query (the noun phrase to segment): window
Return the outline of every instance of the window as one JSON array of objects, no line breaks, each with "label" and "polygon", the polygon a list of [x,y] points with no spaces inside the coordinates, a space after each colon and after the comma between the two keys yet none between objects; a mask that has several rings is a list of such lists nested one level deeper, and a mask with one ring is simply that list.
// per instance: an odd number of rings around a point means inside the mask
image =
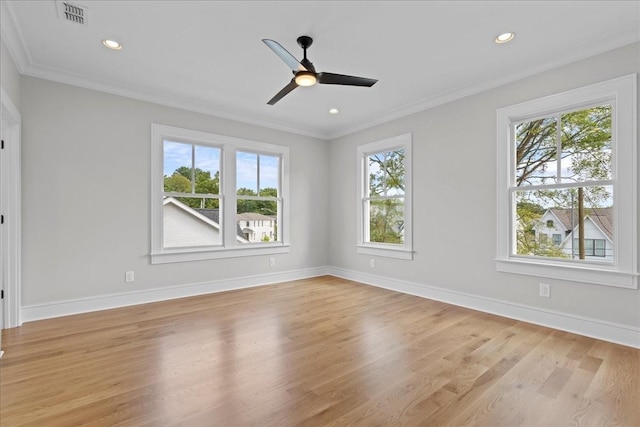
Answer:
[{"label": "window", "polygon": [[164,138],[163,143],[163,219],[163,248],[176,248],[210,246],[218,246],[222,244],[220,225],[222,219],[219,214],[220,202],[219,186],[220,178],[220,160],[221,148],[177,141]]},{"label": "window", "polygon": [[[284,208],[288,190],[288,147],[227,137],[179,128],[152,124],[152,218],[151,223],[152,263],[173,262],[288,252],[288,211]],[[251,227],[250,224],[258,224],[267,219],[269,226]]]},{"label": "window", "polygon": [[[498,147],[498,250],[497,269],[501,271],[607,285],[637,288],[637,201],[636,142],[636,75],[621,78],[501,109],[497,111]],[[553,245],[534,235],[542,223],[553,230]],[[564,232],[568,237],[562,246],[558,232]],[[558,220],[542,220],[547,214]]]},{"label": "window", "polygon": [[[236,189],[236,211],[239,219],[249,218],[245,223],[246,228],[253,226],[253,230],[242,230],[248,238],[248,243],[263,243],[273,241],[274,235],[277,239],[276,227],[279,208],[281,200],[278,196],[280,163],[281,156],[254,152],[236,151]],[[276,218],[275,225],[272,219]],[[264,226],[266,221],[268,225]]]},{"label": "window", "polygon": [[358,233],[357,252],[366,254],[385,256],[404,259],[412,259],[411,189],[411,133],[359,146],[357,150],[358,166]]},{"label": "window", "polygon": [[[606,239],[584,239],[584,257],[606,257]],[[580,249],[579,245],[580,243],[579,239],[573,239],[573,256],[580,258]]]}]

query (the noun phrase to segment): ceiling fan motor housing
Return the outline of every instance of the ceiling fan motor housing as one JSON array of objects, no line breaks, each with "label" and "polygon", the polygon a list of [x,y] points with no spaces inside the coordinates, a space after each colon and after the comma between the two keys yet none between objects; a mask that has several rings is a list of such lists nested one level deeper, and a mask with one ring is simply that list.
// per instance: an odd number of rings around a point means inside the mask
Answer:
[{"label": "ceiling fan motor housing", "polygon": [[297,42],[301,48],[306,49],[312,45],[313,41],[313,39],[311,37],[307,36],[301,36],[297,38]]}]

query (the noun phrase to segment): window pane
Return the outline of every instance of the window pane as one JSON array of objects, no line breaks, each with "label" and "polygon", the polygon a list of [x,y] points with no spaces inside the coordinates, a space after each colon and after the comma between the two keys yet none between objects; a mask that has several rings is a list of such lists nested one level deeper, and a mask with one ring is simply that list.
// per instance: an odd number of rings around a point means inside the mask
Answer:
[{"label": "window pane", "polygon": [[382,166],[385,161],[384,153],[376,153],[378,154],[368,155],[369,196],[381,196],[385,194],[386,185],[385,174]]},{"label": "window pane", "polygon": [[240,152],[239,150],[236,154],[236,187],[238,195],[247,195],[256,196],[258,189],[258,155],[254,153]]},{"label": "window pane", "polygon": [[376,243],[389,243],[400,244],[404,243],[404,201],[401,197],[397,199],[373,200],[369,200],[368,204],[369,214],[369,242]]},{"label": "window pane", "polygon": [[195,193],[200,194],[219,194],[220,160],[220,150],[219,148],[194,145],[195,154]]},{"label": "window pane", "polygon": [[372,154],[368,156],[369,188],[369,196],[387,196],[404,195],[405,169],[405,156],[404,149],[399,149],[395,150]]},{"label": "window pane", "polygon": [[557,169],[557,120],[553,117],[549,117],[519,124],[515,128],[516,138],[516,166],[515,177],[517,186],[545,184],[556,183]]},{"label": "window pane", "polygon": [[[593,240],[614,240],[613,207],[613,186],[586,186],[581,189],[577,188],[558,190],[519,190],[515,192],[516,211],[515,222],[516,246],[514,252],[520,255],[530,255],[555,258],[567,258],[613,262],[613,245],[606,245],[605,255],[597,255]],[[580,255],[580,239],[584,240],[585,255]],[[582,234],[580,228],[581,221],[584,225]],[[590,258],[599,256],[599,259]]]},{"label": "window pane", "polygon": [[391,196],[400,195],[404,195],[405,169],[405,159],[404,150],[400,149],[386,153],[386,167],[387,175],[386,179],[387,185],[387,195]]},{"label": "window pane", "polygon": [[163,158],[164,192],[173,192],[192,193],[191,175],[192,155],[192,145],[183,143],[169,141],[165,140],[163,143]]},{"label": "window pane", "polygon": [[592,180],[607,180],[612,178],[612,171],[611,118],[611,105],[603,105],[566,114],[561,116],[562,128],[562,148],[561,173],[563,182],[580,182]]},{"label": "window pane", "polygon": [[205,203],[202,198],[180,198],[166,197],[163,201],[163,246],[167,248],[207,246],[220,245],[222,241],[221,236],[220,211],[218,207],[219,199],[209,199],[205,202],[215,202],[216,207],[205,208],[201,206]]},{"label": "window pane", "polygon": [[260,196],[266,196],[277,197],[279,185],[279,166],[280,158],[276,156],[259,155],[260,177]]},{"label": "window pane", "polygon": [[[163,160],[164,168],[164,192],[172,192],[206,194],[219,194],[220,148],[209,147],[170,141],[164,141],[164,156]],[[193,163],[195,155],[195,170]]]},{"label": "window pane", "polygon": [[275,201],[253,200],[237,200],[237,224],[238,243],[252,243],[273,242],[278,241],[277,224],[278,203]]}]

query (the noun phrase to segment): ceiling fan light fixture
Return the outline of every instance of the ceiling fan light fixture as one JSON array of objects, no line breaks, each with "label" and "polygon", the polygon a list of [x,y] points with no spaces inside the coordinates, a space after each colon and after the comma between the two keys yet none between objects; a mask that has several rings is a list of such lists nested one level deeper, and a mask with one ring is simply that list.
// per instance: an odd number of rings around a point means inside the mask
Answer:
[{"label": "ceiling fan light fixture", "polygon": [[301,71],[297,73],[295,77],[295,81],[298,86],[302,86],[306,87],[315,85],[317,83],[317,79],[315,73],[310,72],[306,71]]},{"label": "ceiling fan light fixture", "polygon": [[514,39],[515,35],[515,33],[511,32],[505,32],[495,37],[494,41],[498,44],[503,44],[508,42]]}]

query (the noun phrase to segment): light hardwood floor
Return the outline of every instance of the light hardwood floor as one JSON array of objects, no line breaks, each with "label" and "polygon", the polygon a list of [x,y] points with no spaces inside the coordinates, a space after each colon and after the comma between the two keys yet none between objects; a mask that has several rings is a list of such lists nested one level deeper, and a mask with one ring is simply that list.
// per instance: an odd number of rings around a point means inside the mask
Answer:
[{"label": "light hardwood floor", "polygon": [[322,277],[261,287],[27,323],[22,327],[4,331],[2,343],[6,354],[0,361],[0,425],[5,426],[180,426],[317,425],[324,426],[361,425],[589,426],[640,426],[640,350],[330,277]]}]

